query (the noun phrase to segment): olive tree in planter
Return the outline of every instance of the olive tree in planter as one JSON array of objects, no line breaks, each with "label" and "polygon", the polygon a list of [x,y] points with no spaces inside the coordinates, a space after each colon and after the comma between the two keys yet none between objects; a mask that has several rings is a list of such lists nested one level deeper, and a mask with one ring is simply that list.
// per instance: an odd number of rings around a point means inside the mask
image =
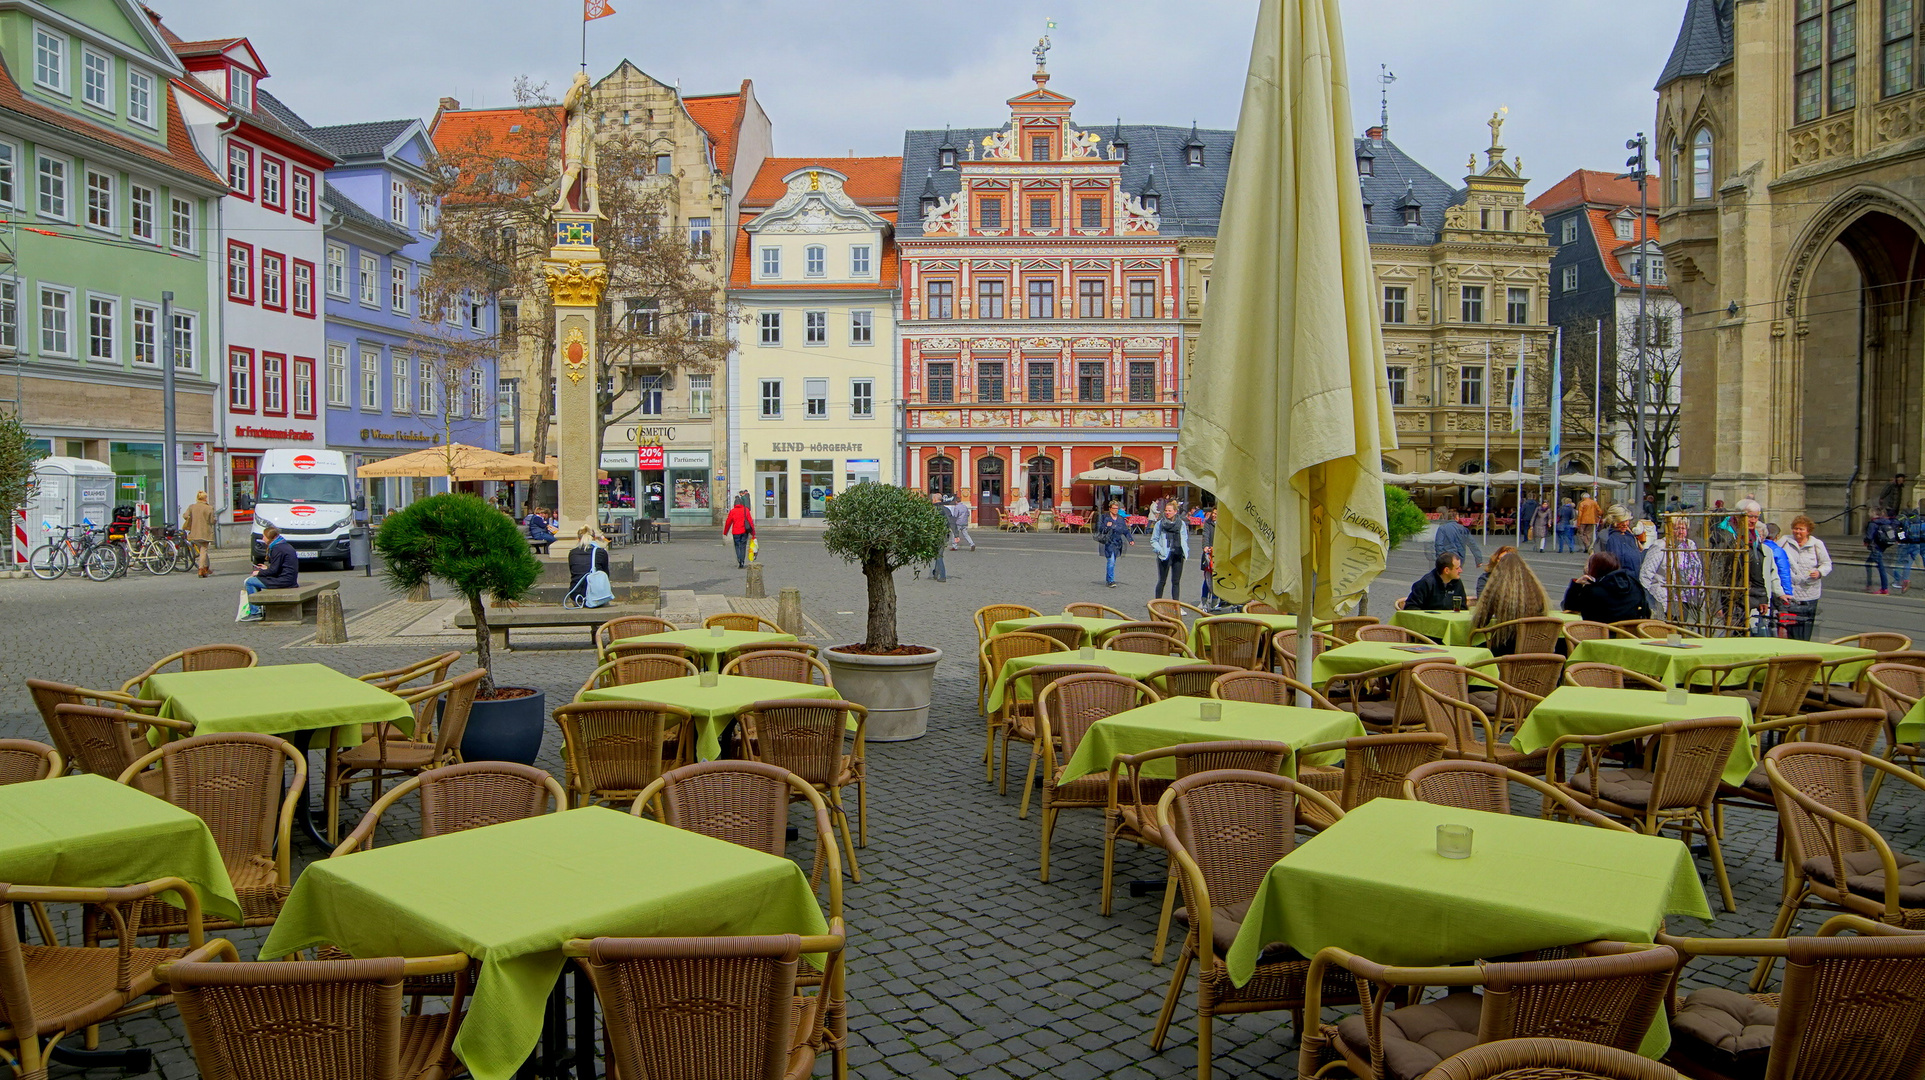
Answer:
[{"label": "olive tree in planter", "polygon": [[869,709],[867,737],[870,741],[897,741],[917,738],[925,733],[935,668],[942,655],[935,647],[899,643],[897,625],[897,598],[893,574],[900,568],[932,560],[942,553],[949,529],[943,511],[912,490],[873,482],[852,486],[828,505],[825,549],[860,568],[866,578],[868,599],[866,640],[858,644],[831,647],[822,653],[843,696]]},{"label": "olive tree in planter", "polygon": [[539,689],[498,685],[495,681],[486,595],[508,602],[524,596],[540,575],[541,567],[515,521],[481,498],[465,494],[441,494],[417,501],[385,519],[373,542],[384,563],[383,574],[392,589],[403,594],[435,577],[466,599],[474,620],[477,665],[486,670],[460,746],[464,760],[504,760],[533,765],[545,726],[545,697]]}]

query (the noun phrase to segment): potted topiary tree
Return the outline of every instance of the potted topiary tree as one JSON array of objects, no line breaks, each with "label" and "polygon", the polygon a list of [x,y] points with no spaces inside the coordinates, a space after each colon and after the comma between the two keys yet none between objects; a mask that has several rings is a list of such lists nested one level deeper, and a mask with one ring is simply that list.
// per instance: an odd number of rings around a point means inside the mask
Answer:
[{"label": "potted topiary tree", "polygon": [[474,620],[477,665],[489,672],[482,680],[460,747],[464,760],[504,760],[533,765],[545,726],[545,697],[540,689],[496,684],[484,593],[508,602],[522,597],[540,576],[541,567],[515,521],[481,498],[465,494],[444,494],[422,499],[387,517],[373,541],[384,562],[383,575],[392,589],[403,594],[436,577],[466,599]]},{"label": "potted topiary tree", "polygon": [[825,649],[822,654],[842,695],[869,709],[867,737],[870,741],[899,741],[917,738],[925,734],[935,668],[942,655],[935,647],[903,644],[898,641],[896,592],[893,575],[897,569],[937,558],[947,540],[948,524],[942,511],[914,490],[874,483],[855,484],[828,505],[825,549],[862,569],[867,585],[867,630],[864,642]]}]

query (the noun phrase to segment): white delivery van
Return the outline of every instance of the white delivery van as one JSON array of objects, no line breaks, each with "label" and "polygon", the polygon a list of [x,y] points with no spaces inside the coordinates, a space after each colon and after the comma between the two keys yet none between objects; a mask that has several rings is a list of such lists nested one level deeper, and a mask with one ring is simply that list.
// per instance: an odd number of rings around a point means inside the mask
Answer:
[{"label": "white delivery van", "polygon": [[257,563],[266,556],[262,528],[273,524],[294,547],[301,559],[333,561],[340,570],[353,569],[349,540],[353,523],[352,490],[345,456],[340,451],[277,449],[264,452],[258,468],[251,551]]}]

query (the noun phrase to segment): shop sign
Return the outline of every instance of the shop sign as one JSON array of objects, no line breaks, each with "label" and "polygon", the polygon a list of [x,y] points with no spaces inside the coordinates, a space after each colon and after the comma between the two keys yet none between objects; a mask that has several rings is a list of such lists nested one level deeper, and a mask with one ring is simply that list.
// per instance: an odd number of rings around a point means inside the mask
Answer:
[{"label": "shop sign", "polygon": [[433,444],[436,438],[430,432],[400,431],[386,432],[369,428],[364,428],[359,430],[362,440],[413,442]]},{"label": "shop sign", "polygon": [[178,461],[183,464],[190,463],[203,463],[206,459],[206,443],[178,443]]},{"label": "shop sign", "polygon": [[270,439],[280,439],[304,441],[312,441],[317,437],[313,431],[297,429],[271,429],[237,425],[234,430],[235,438]]},{"label": "shop sign", "polygon": [[642,470],[662,470],[665,466],[665,450],[659,445],[653,446],[642,446],[638,448],[635,468]]},{"label": "shop sign", "polygon": [[623,427],[621,441],[635,446],[665,445],[679,441],[679,428],[674,425],[628,425]]},{"label": "shop sign", "polygon": [[604,470],[631,470],[636,468],[637,455],[633,452],[613,452],[605,451],[600,454],[599,467]]},{"label": "shop sign", "polygon": [[817,443],[807,444],[796,442],[779,442],[771,444],[774,453],[817,453],[840,454],[860,454],[866,450],[863,443]]},{"label": "shop sign", "polygon": [[671,468],[707,468],[709,464],[709,452],[676,452],[667,454],[667,465]]}]

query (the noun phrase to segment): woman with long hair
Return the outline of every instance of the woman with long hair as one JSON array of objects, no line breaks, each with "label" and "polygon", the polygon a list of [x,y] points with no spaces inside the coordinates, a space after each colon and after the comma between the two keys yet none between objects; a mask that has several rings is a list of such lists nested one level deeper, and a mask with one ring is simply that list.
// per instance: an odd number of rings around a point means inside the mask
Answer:
[{"label": "woman with long hair", "polygon": [[[1522,557],[1513,550],[1499,550],[1479,591],[1471,621],[1472,631],[1522,618],[1544,616],[1550,606],[1543,585]],[[1516,635],[1513,627],[1497,631],[1484,640],[1495,657],[1509,655],[1516,651]]]},{"label": "woman with long hair", "polygon": [[1498,548],[1489,560],[1481,566],[1473,596],[1481,595],[1495,568],[1507,555],[1518,550],[1514,545],[1503,545]]}]

